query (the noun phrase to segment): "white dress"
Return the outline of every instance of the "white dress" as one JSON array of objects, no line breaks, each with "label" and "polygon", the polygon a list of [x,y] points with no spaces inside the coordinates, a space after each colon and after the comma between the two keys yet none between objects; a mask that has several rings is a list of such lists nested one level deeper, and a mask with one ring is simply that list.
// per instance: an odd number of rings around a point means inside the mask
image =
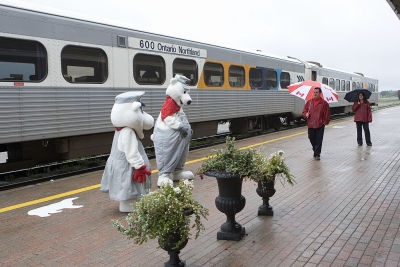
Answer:
[{"label": "white dress", "polygon": [[134,172],[133,167],[137,169],[141,167],[145,163],[147,166],[147,170],[151,171],[151,166],[142,144],[132,129],[128,128],[124,128],[120,131],[116,131],[114,137],[110,155],[107,161],[102,178],[100,191],[105,192],[109,192],[110,200],[123,201],[140,198],[140,196],[148,193],[151,187],[151,175],[146,177],[146,182],[139,183],[132,179]]}]

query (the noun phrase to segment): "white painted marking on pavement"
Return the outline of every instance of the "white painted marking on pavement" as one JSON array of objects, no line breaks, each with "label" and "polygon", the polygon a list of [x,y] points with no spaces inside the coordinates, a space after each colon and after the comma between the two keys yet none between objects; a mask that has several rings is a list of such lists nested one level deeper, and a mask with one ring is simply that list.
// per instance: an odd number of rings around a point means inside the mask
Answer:
[{"label": "white painted marking on pavement", "polygon": [[347,127],[345,126],[341,126],[335,125],[337,126],[332,126],[332,128],[336,128],[339,129]]},{"label": "white painted marking on pavement", "polygon": [[29,211],[27,215],[35,215],[41,217],[49,217],[50,215],[54,213],[58,213],[62,212],[63,209],[71,209],[80,208],[84,206],[82,205],[74,205],[72,201],[78,198],[79,197],[73,197],[75,198],[71,198],[65,199],[59,202],[45,206],[35,209]]}]

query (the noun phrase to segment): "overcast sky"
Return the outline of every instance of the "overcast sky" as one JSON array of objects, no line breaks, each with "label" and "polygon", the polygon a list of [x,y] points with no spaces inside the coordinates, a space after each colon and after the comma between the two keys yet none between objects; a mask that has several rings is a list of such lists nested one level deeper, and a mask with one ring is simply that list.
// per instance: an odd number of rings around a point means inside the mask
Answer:
[{"label": "overcast sky", "polygon": [[361,72],[370,77],[379,79],[379,90],[400,90],[400,21],[385,0],[262,0],[258,1],[212,0],[191,1],[187,0],[149,0],[145,1],[121,0],[0,0],[0,3],[79,18],[197,41],[250,51],[260,50],[268,54],[284,56],[292,56],[305,60],[316,61],[327,67],[354,72]]}]

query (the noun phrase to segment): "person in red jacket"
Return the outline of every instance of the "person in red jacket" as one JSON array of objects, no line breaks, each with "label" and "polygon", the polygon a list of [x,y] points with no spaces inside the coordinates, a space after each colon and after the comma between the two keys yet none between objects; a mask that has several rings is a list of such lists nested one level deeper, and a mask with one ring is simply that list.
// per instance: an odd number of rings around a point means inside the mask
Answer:
[{"label": "person in red jacket", "polygon": [[330,113],[329,104],[325,100],[321,98],[321,88],[316,87],[313,92],[314,98],[308,101],[305,105],[302,113],[304,118],[307,119],[308,133],[308,137],[311,143],[314,153],[314,157],[316,160],[320,160],[320,155],[321,151],[325,125],[328,125],[330,121]]},{"label": "person in red jacket", "polygon": [[360,92],[359,97],[359,101],[354,103],[352,107],[352,109],[355,113],[354,120],[356,122],[357,132],[357,141],[359,146],[362,146],[363,141],[362,138],[362,128],[364,128],[365,139],[367,144],[367,146],[372,146],[371,140],[370,138],[369,123],[372,122],[372,115],[370,103],[366,100],[364,94]]}]

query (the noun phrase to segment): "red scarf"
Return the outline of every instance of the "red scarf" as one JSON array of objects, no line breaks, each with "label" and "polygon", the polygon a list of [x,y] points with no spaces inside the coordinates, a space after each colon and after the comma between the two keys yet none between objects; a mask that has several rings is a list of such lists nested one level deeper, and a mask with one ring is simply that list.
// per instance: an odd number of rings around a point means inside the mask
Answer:
[{"label": "red scarf", "polygon": [[169,96],[168,95],[165,101],[162,106],[161,113],[161,119],[163,120],[167,117],[179,111],[181,107]]},{"label": "red scarf", "polygon": [[115,127],[116,131],[119,131],[123,129],[125,127]]}]

